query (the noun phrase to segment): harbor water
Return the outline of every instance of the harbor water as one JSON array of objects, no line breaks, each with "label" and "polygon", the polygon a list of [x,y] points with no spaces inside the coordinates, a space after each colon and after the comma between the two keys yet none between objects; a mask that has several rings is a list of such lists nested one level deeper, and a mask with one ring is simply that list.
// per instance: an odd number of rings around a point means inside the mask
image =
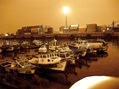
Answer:
[{"label": "harbor water", "polygon": [[[107,52],[103,52],[94,54],[88,54],[84,57],[78,59],[80,60],[77,60],[75,65],[69,65],[67,66],[65,71],[63,72],[54,72],[56,71],[51,72],[47,71],[43,72],[38,73],[40,74],[35,74],[31,76],[27,75],[21,75],[17,76],[12,74],[9,74],[9,76],[14,76],[13,81],[15,81],[17,80],[16,84],[19,88],[20,89],[67,89],[76,82],[82,79],[83,78],[90,76],[110,76],[119,77],[119,40],[117,39],[112,39],[110,40],[106,40],[107,43],[108,41],[108,48]],[[28,49],[26,50],[21,50],[23,51],[22,54],[20,53],[15,54],[11,52],[9,53],[1,53],[0,56],[0,61],[10,60],[14,57],[12,56],[23,56],[27,54],[28,55],[32,54],[32,55],[36,53],[36,49]],[[60,45],[68,44],[73,40],[69,39],[58,39],[58,41]],[[9,88],[5,86],[1,84],[0,84],[0,89],[6,89]],[[46,38],[45,41],[48,41]]]}]

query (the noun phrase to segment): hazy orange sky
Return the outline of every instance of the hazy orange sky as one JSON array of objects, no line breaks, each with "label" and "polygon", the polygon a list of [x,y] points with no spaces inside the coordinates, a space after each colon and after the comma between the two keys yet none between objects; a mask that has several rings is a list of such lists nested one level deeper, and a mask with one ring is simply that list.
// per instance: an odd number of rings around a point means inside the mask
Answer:
[{"label": "hazy orange sky", "polygon": [[65,25],[65,16],[62,12],[62,8],[65,6],[69,6],[70,8],[70,12],[68,15],[68,25],[73,24],[79,24],[81,28],[82,27],[86,26],[86,24],[96,23],[99,25],[103,25],[107,24],[107,25],[111,24],[113,20],[119,20],[119,0],[0,0],[0,33],[7,33],[5,32],[15,33],[17,29],[19,29],[24,26],[41,25],[53,25],[54,29],[57,30],[61,25]]}]

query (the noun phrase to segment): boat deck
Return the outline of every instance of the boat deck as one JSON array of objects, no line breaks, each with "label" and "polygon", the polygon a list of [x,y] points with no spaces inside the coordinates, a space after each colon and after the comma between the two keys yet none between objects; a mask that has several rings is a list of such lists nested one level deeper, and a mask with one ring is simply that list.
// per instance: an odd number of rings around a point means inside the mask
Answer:
[{"label": "boat deck", "polygon": [[63,62],[59,64],[57,64],[57,67],[49,68],[52,70],[61,71],[65,71],[67,63],[65,60],[64,62]]}]

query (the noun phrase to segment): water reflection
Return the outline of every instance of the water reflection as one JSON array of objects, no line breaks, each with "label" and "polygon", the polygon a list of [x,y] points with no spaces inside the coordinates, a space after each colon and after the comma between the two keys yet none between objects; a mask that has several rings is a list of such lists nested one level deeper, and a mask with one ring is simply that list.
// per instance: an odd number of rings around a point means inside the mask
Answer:
[{"label": "water reflection", "polygon": [[110,42],[108,43],[113,43],[111,44],[119,49],[119,39],[111,39],[106,41]]},{"label": "water reflection", "polygon": [[76,60],[76,66],[80,68],[83,68],[81,67],[85,66],[89,68],[91,65],[92,64],[88,64],[92,62],[97,62],[98,61],[98,57],[99,58],[107,57],[108,55],[108,53],[106,52],[102,52],[98,53],[100,52],[93,54],[86,54],[86,56],[85,57],[81,57],[80,60]]}]

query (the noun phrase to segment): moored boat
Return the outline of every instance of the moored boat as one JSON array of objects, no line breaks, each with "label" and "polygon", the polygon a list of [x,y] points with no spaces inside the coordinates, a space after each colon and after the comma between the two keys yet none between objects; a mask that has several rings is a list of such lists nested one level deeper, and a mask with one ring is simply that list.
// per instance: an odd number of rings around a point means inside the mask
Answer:
[{"label": "moored boat", "polygon": [[47,47],[44,45],[43,45],[38,49],[38,53],[46,53],[47,51]]},{"label": "moored boat", "polygon": [[60,59],[62,58],[57,55],[59,54],[53,53],[48,53],[46,54],[39,54],[34,56],[36,57],[34,57],[30,60],[29,61],[30,63],[38,65],[54,65],[60,63],[62,59]]},{"label": "moored boat", "polygon": [[31,44],[32,48],[37,48],[41,46],[42,44],[43,46],[43,42],[39,40],[33,40],[32,42],[32,46]]},{"label": "moored boat", "polygon": [[0,66],[1,67],[5,69],[5,71],[10,72],[14,71],[15,73],[15,71],[19,74],[34,74],[35,72],[35,66],[31,64],[27,61],[25,61],[19,58],[17,58],[17,59],[13,61],[9,61],[1,63]]},{"label": "moored boat", "polygon": [[25,42],[24,40],[21,44],[21,48],[26,49],[30,48],[30,43],[29,42],[25,40]]},{"label": "moored boat", "polygon": [[3,43],[1,41],[0,46],[0,53],[2,53],[2,51]]},{"label": "moored boat", "polygon": [[108,49],[108,45],[106,41],[105,43],[105,41],[101,39],[96,39],[98,40],[88,40],[87,43],[87,48],[90,50],[94,50],[94,52],[103,51],[107,51]]},{"label": "moored boat", "polygon": [[12,43],[12,44],[14,48],[14,50],[20,50],[20,43],[16,40],[15,39]]},{"label": "moored boat", "polygon": [[3,43],[2,50],[6,52],[6,51],[9,52],[13,52],[14,50],[14,48],[12,44],[11,45],[12,42],[8,40],[7,40],[3,41]]}]

